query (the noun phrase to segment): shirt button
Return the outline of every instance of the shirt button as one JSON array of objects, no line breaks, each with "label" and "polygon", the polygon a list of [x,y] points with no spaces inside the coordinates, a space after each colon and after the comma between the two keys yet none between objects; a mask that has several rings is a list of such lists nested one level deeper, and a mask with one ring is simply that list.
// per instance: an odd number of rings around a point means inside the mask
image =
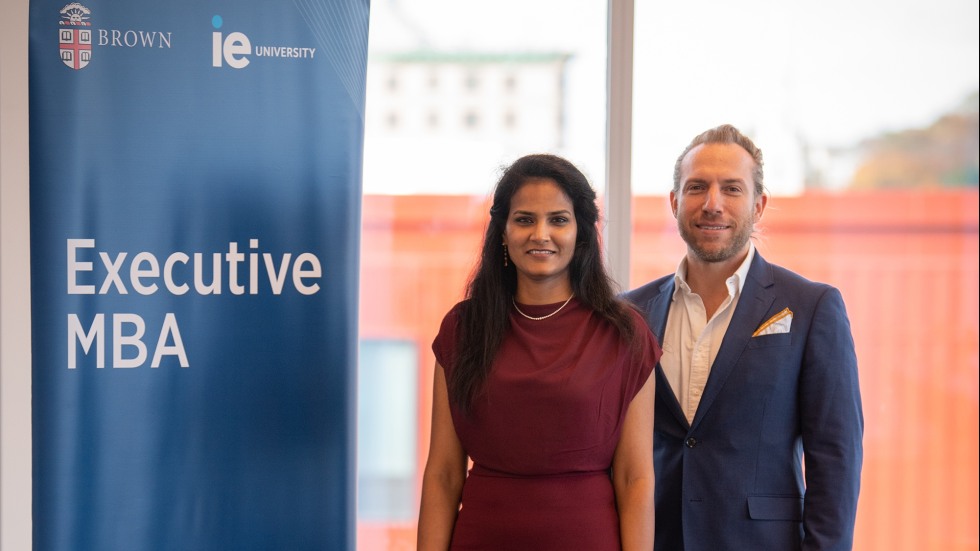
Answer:
[{"label": "shirt button", "polygon": [[694,448],[698,443],[697,439],[693,437],[689,437],[685,442],[686,446],[690,448]]}]

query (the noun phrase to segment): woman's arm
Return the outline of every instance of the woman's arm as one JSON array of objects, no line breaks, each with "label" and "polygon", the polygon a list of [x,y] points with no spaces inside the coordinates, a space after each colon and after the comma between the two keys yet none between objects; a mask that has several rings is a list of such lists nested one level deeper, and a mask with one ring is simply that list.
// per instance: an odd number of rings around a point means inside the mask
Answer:
[{"label": "woman's arm", "polygon": [[418,551],[444,551],[449,549],[455,521],[459,508],[463,484],[466,475],[467,457],[457,437],[450,412],[447,386],[443,367],[436,362],[434,373],[430,445],[422,483],[417,545]]},{"label": "woman's arm", "polygon": [[620,521],[621,546],[624,551],[642,550],[647,551],[653,549],[654,535],[654,478],[653,455],[653,421],[655,378],[652,373],[646,382],[629,406],[620,439],[613,458],[612,477]]}]

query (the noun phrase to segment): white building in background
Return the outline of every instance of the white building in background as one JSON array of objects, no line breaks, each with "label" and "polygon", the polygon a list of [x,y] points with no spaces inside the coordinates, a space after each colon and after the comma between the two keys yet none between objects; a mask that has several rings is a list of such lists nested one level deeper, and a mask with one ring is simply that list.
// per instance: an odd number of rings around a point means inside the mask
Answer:
[{"label": "white building in background", "polygon": [[[604,4],[583,0],[540,0],[527,5],[453,2],[445,0],[382,0],[372,3],[368,66],[363,183],[365,194],[463,194],[485,197],[499,177],[500,169],[524,154],[546,152],[565,156],[581,167],[599,188],[604,174],[604,123],[605,93]],[[540,24],[559,8],[568,12],[551,26]],[[473,19],[479,24],[459,24]]]},{"label": "white building in background", "polygon": [[462,194],[488,192],[496,179],[496,170],[521,155],[532,152],[561,152],[566,140],[566,65],[571,56],[567,53],[517,52],[506,53],[417,50],[373,55],[369,61],[365,131],[364,192],[394,194],[423,193]]},{"label": "white building in background", "polygon": [[367,128],[410,137],[424,137],[452,141],[486,137],[508,142],[518,148],[545,145],[558,148],[562,143],[564,107],[563,92],[564,67],[569,55],[557,53],[515,53],[511,54],[479,53],[408,52],[375,56],[371,62],[375,65],[368,88],[373,91],[371,109],[368,115]]}]

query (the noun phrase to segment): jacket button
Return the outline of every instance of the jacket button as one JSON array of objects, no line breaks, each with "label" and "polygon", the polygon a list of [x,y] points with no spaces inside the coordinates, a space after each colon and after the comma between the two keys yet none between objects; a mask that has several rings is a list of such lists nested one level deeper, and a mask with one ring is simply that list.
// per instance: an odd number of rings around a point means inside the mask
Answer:
[{"label": "jacket button", "polygon": [[698,443],[697,439],[693,437],[689,437],[685,442],[686,446],[690,448],[694,448]]}]

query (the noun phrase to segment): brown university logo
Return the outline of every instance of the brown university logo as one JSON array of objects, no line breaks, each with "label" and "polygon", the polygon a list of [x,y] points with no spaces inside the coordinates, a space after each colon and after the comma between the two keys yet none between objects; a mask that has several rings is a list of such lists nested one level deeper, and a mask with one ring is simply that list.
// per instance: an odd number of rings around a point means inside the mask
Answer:
[{"label": "brown university logo", "polygon": [[79,70],[87,66],[91,58],[93,32],[89,20],[91,11],[77,1],[67,5],[60,10],[61,18],[59,32],[60,57],[64,64],[73,69]]}]

